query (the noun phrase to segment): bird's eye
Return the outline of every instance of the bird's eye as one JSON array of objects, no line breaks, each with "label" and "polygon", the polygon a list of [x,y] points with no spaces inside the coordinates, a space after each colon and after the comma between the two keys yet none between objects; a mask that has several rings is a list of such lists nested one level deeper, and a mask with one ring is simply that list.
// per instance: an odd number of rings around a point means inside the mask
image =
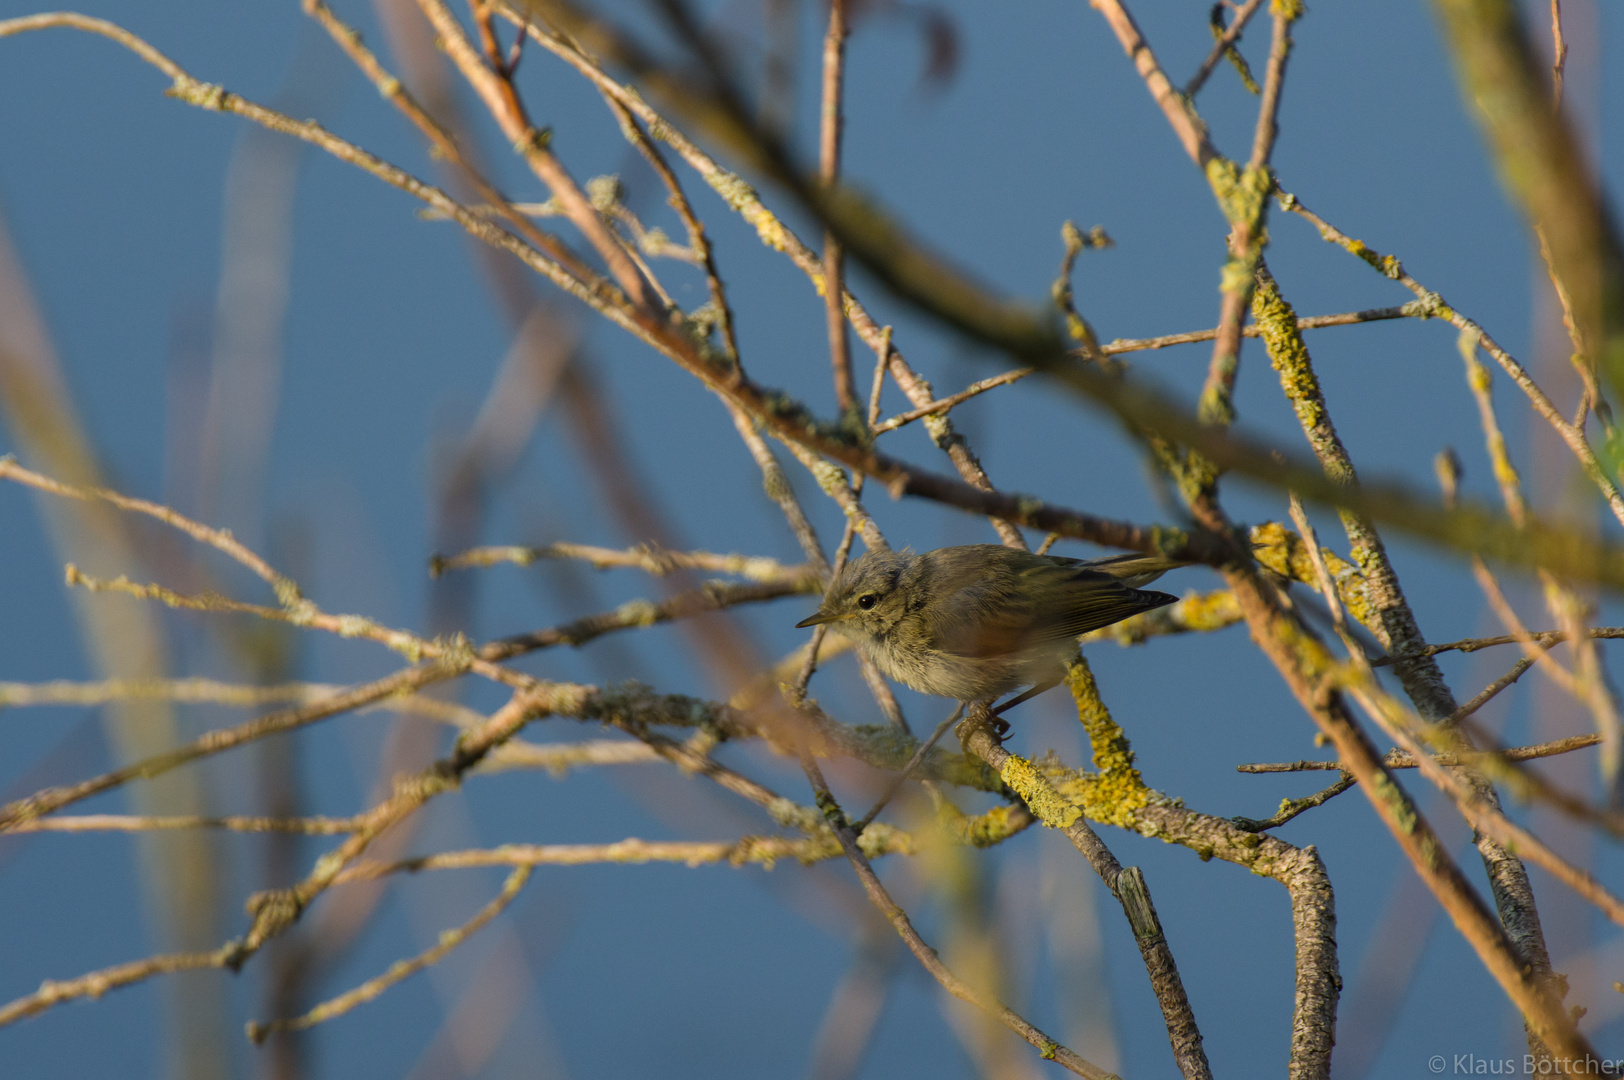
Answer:
[{"label": "bird's eye", "polygon": [[859,608],[866,611],[872,608],[876,602],[877,598],[875,594],[869,593],[861,596],[857,599],[857,604]]}]

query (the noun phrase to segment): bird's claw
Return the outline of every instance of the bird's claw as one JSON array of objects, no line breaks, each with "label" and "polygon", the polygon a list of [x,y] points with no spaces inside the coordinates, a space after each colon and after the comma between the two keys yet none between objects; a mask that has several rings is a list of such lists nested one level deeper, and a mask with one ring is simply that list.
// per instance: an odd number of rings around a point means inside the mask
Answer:
[{"label": "bird's claw", "polygon": [[988,702],[977,702],[970,705],[965,719],[957,725],[955,732],[967,757],[973,756],[968,743],[977,731],[985,730],[997,745],[1002,746],[1010,730],[1010,724],[991,711]]}]

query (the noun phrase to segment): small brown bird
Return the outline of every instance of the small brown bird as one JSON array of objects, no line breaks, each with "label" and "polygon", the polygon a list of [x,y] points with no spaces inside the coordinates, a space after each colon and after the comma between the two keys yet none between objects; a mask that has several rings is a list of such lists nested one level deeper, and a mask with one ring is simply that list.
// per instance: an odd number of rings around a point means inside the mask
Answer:
[{"label": "small brown bird", "polygon": [[1033,554],[997,545],[983,544],[936,549],[922,554],[871,551],[848,565],[816,614],[796,624],[799,628],[822,624],[854,642],[885,674],[916,690],[965,702],[991,701],[1022,685],[1031,688],[994,710],[998,714],[1060,683],[1079,635],[1178,600],[1174,595],[1137,588],[1184,564],[1158,556],[1127,554],[1091,560]]}]

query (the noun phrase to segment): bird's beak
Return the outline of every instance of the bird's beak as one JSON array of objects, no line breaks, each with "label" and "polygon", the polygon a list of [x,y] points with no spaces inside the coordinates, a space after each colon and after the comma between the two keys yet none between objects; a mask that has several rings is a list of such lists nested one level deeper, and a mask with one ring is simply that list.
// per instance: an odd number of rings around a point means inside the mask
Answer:
[{"label": "bird's beak", "polygon": [[820,611],[794,625],[798,628],[805,628],[841,620],[850,616],[827,613]]}]

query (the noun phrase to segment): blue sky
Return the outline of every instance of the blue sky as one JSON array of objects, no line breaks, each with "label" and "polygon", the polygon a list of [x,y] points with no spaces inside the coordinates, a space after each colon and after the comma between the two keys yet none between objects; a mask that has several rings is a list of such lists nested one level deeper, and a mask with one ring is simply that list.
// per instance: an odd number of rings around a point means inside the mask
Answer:
[{"label": "blue sky", "polygon": [[[112,484],[228,526],[292,573],[325,608],[419,630],[429,627],[432,482],[481,406],[512,333],[458,230],[347,164],[251,135],[244,122],[165,99],[160,75],[108,41],[54,29],[0,40],[0,210],[79,412]],[[1080,257],[1076,302],[1106,341],[1212,326],[1225,223],[1103,22],[1082,2],[1015,5],[942,4],[960,46],[951,81],[931,85],[917,19],[876,9],[861,20],[851,47],[846,172],[934,245],[1002,293],[1042,301],[1059,264],[1061,221],[1106,228],[1117,246]],[[474,1075],[738,1077],[801,1074],[826,1001],[852,956],[854,883],[844,866],[543,868],[507,917],[456,959],[310,1036],[311,1076],[402,1075],[435,1062],[443,1017],[473,982],[512,978],[512,1015]],[[1566,356],[1543,323],[1527,231],[1500,191],[1422,4],[1315,4],[1297,29],[1274,161],[1282,184],[1343,230],[1391,254],[1536,370],[1559,373]],[[1236,775],[1235,763],[1316,756],[1311,725],[1239,630],[1088,654],[1151,784],[1213,814],[1263,816],[1311,780]],[[670,362],[559,298],[629,456],[684,544],[797,559],[796,546],[718,402]],[[1291,1006],[1289,912],[1278,886],[1178,849],[1106,829],[1120,860],[1144,867],[1221,1076],[1282,1068]],[[124,23],[200,78],[297,111],[420,176],[436,175],[419,140],[292,4],[106,3],[82,9]],[[1014,1000],[1057,1035],[1077,1030],[1057,941],[1099,912],[1094,979],[1107,989],[1123,1076],[1170,1075],[1166,1041],[1131,940],[1109,896],[1036,829],[986,857],[988,901],[1011,929]],[[758,814],[660,766],[487,777],[432,808],[411,849],[649,838],[719,839],[769,827]],[[1451,329],[1409,321],[1316,332],[1309,345],[1359,467],[1431,488],[1431,456],[1451,445],[1466,459],[1469,491],[1494,490]],[[0,845],[0,999],[157,949],[129,836],[40,835]],[[1031,379],[954,414],[996,482],[1107,516],[1164,521],[1136,453],[1110,419]],[[242,310],[221,287],[232,190],[273,190],[278,161],[287,167],[286,224],[245,295],[273,314],[264,473],[230,474],[200,435],[216,336]],[[821,301],[798,273],[687,173],[682,176],[716,243],[751,375],[833,415]],[[93,676],[35,499],[0,486],[0,680]],[[1414,1074],[1431,1053],[1516,1053],[1517,1020],[1457,935],[1438,919],[1376,1069]],[[149,983],[0,1031],[11,1075],[165,1075],[165,990]],[[584,464],[564,411],[554,406],[494,490],[481,540],[631,545]],[[1346,1003],[1385,910],[1434,918],[1365,802],[1351,793],[1283,829],[1286,840],[1320,846],[1336,884]],[[577,179],[619,173],[644,220],[681,235],[657,185],[579,76],[534,50],[521,71],[534,114]],[[334,994],[424,946],[495,892],[499,875],[481,870],[402,882],[314,992]],[[658,591],[634,570],[566,577],[538,568],[479,571],[466,631],[476,639],[544,627]],[[8,798],[105,769],[114,759],[91,710],[28,708],[0,714],[0,779]],[[1268,261],[1302,315],[1401,304],[1411,297],[1292,218],[1273,216]],[[974,1074],[925,977],[903,959],[862,1077]],[[354,813],[374,779],[392,720],[375,714],[338,719],[291,740],[308,812]],[[663,628],[521,661],[524,671],[600,683],[635,677],[672,692],[719,694],[673,630]],[[1617,13],[1573,3],[1570,94],[1617,198]],[[1006,366],[887,297],[857,269],[853,282],[910,360],[944,394]],[[1431,641],[1488,631],[1477,594],[1461,564],[1396,541],[1398,569]],[[876,493],[869,501],[892,541],[920,549],[996,539],[982,520]],[[1140,0],[1134,11],[1166,68],[1181,80],[1210,48],[1204,6]],[[1259,348],[1247,345],[1236,399],[1243,425],[1297,447],[1298,429]],[[349,683],[393,669],[378,646],[306,636],[289,659],[295,677]],[[233,1076],[262,1068],[236,1025],[263,1016],[261,968],[202,976],[232,1022],[222,1037]],[[165,617],[178,673],[240,678],[217,616]],[[220,837],[222,934],[240,933],[242,898],[267,882],[262,841]],[[1616,945],[1616,934],[1535,875],[1558,960]],[[1242,157],[1256,103],[1222,67],[1199,99],[1221,149]],[[217,812],[260,812],[259,752],[242,753],[200,771]],[[1022,707],[1012,746],[1080,758],[1059,693]],[[1525,410],[1501,388],[1502,415],[1539,500],[1558,498],[1569,474],[1529,437]],[[766,655],[788,652],[810,600],[787,600],[738,614]],[[1198,345],[1142,355],[1135,370],[1193,396],[1209,351]],[[849,666],[834,664],[812,688],[842,718],[870,722],[874,709]],[[817,15],[802,7],[796,139],[812,145]],[[804,779],[754,747],[728,747],[723,758],[805,802]],[[927,879],[895,864],[883,869],[932,935],[944,929]],[[1520,741],[1553,700],[1521,688],[1491,715]],[[1238,520],[1283,519],[1281,498],[1234,482],[1225,495]],[[1480,654],[1444,662],[1463,699],[1512,661]],[[527,199],[538,191],[489,128],[481,132],[503,189]],[[822,536],[838,538],[840,514],[783,454]],[[744,42],[760,39],[760,11],[736,2],[716,14]],[[886,447],[936,470],[947,463],[914,428]],[[679,303],[702,302],[703,279],[676,266],[667,275]],[[1609,1021],[1589,1029],[1602,1048],[1619,1043],[1618,1007],[1583,999]],[[1192,568],[1158,585],[1175,592],[1216,587],[1211,572]],[[916,728],[946,713],[941,701],[901,694]],[[233,721],[236,712],[187,708],[184,732]],[[529,732],[539,741],[591,737],[572,720]],[[339,7],[383,50],[370,5]],[[204,498],[201,479],[217,468],[242,481]],[[301,842],[294,866],[306,867],[331,841]],[[86,813],[129,810],[117,794],[85,804]],[[470,684],[462,700],[489,709],[495,692]],[[1246,44],[1257,67],[1266,37],[1261,20]],[[1618,860],[1606,850],[1594,865],[1616,885]],[[1478,882],[1476,855],[1461,841],[1457,854]]]}]

